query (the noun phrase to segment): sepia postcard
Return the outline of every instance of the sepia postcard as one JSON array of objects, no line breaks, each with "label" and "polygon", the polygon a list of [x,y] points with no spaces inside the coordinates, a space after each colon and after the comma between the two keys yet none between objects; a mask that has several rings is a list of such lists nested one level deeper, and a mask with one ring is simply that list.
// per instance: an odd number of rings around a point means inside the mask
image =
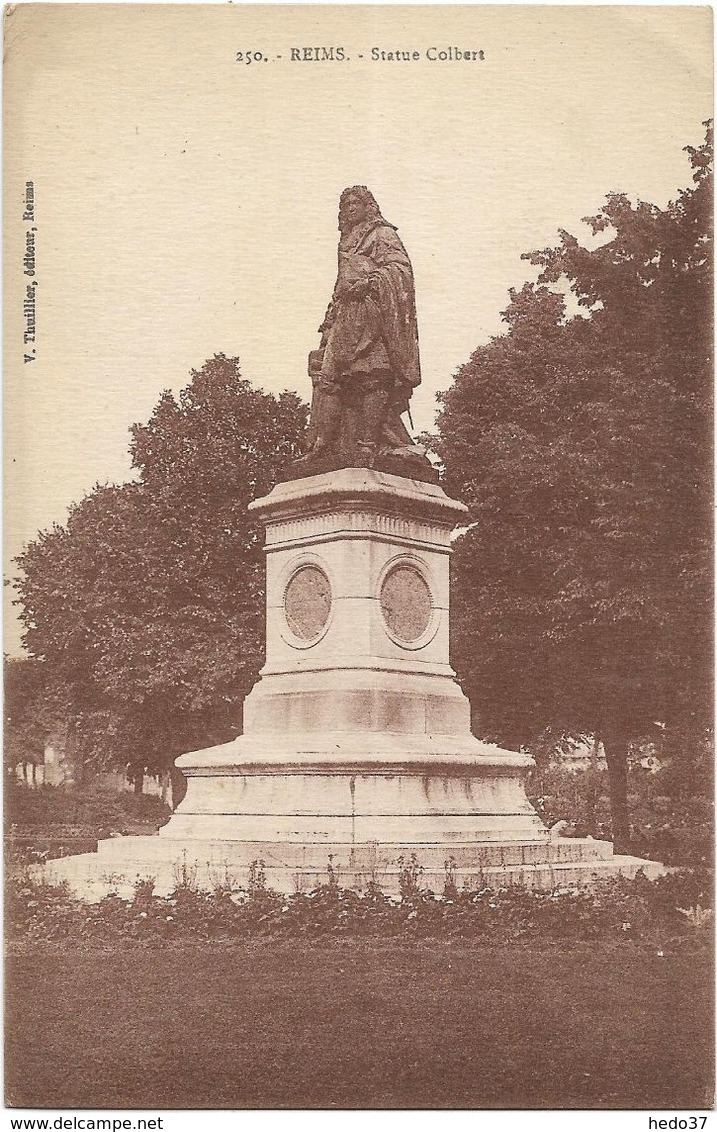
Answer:
[{"label": "sepia postcard", "polygon": [[712,8],[687,6],[229,4],[17,3],[4,8],[4,552],[5,1106],[50,1119],[10,1127],[179,1129],[185,1109],[219,1124],[235,1110],[482,1110],[481,1118],[635,1113],[653,1129],[703,1130],[714,1117],[712,687]]}]

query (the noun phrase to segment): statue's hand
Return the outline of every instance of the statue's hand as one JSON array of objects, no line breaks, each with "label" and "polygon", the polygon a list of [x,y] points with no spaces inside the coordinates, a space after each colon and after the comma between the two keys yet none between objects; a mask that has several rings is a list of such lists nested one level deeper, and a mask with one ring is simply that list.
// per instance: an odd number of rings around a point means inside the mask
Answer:
[{"label": "statue's hand", "polygon": [[324,357],[324,350],[320,348],[309,353],[308,360],[308,373],[312,378],[320,375]]},{"label": "statue's hand", "polygon": [[331,327],[335,321],[336,311],[334,301],[332,300],[328,307],[322,323],[318,329],[318,333],[325,334]]},{"label": "statue's hand", "polygon": [[353,299],[364,299],[369,292],[370,286],[368,278],[364,278],[349,285],[346,289],[346,294]]}]

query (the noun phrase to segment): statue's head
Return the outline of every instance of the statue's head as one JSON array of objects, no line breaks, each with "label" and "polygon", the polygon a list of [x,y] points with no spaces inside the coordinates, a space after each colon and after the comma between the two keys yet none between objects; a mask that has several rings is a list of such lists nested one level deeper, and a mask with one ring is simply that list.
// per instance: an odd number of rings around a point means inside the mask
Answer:
[{"label": "statue's head", "polygon": [[349,231],[358,224],[381,217],[379,207],[373,195],[366,186],[353,186],[347,188],[342,192],[339,205],[339,227],[342,232]]}]

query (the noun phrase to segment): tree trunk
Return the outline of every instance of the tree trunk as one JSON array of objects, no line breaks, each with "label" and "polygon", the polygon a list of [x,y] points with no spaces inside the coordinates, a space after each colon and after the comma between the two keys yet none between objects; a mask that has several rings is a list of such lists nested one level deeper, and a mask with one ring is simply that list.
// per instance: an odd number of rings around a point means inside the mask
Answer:
[{"label": "tree trunk", "polygon": [[586,825],[591,836],[597,836],[597,811],[599,768],[599,751],[601,743],[601,735],[596,731],[593,740],[590,757],[590,763],[586,777],[587,784],[586,795]]},{"label": "tree trunk", "polygon": [[83,752],[81,751],[78,736],[78,725],[76,720],[72,720],[68,725],[65,743],[65,757],[69,772],[68,778],[72,783],[80,786],[84,784],[87,778]]},{"label": "tree trunk", "polygon": [[135,795],[143,795],[144,779],[145,775],[143,769],[139,769],[134,772],[133,780],[134,784],[134,791]]},{"label": "tree trunk", "polygon": [[615,731],[603,729],[602,738],[608,769],[614,850],[616,854],[630,854],[631,848],[630,827],[627,792],[627,765],[628,741],[625,736]]},{"label": "tree trunk", "polygon": [[186,795],[187,787],[187,780],[180,770],[173,765],[170,769],[170,775],[172,787],[172,808],[174,811]]}]

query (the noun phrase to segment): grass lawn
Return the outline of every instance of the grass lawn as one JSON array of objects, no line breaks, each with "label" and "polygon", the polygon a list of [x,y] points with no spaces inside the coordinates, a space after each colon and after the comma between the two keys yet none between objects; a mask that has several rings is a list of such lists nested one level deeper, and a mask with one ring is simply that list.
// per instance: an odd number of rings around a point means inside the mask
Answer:
[{"label": "grass lawn", "polygon": [[665,954],[628,944],[533,944],[502,949],[439,942],[407,944],[348,941],[305,941],[73,950],[60,944],[18,945],[6,962],[6,1093],[9,1106],[71,1108],[425,1107],[510,1108],[699,1108],[712,1104],[712,968],[704,952],[690,949]]}]

